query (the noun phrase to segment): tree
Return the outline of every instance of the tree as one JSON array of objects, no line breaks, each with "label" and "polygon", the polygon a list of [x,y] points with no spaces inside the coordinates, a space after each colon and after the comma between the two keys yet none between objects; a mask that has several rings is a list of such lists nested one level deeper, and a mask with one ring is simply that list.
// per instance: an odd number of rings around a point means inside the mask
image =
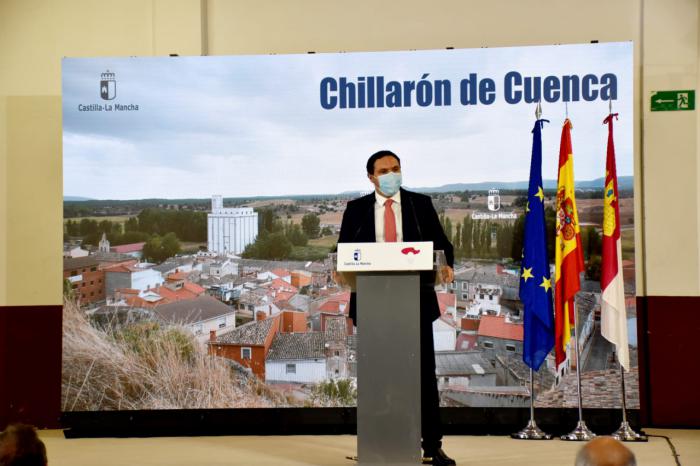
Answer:
[{"label": "tree", "polygon": [[69,237],[70,236],[79,236],[80,234],[80,226],[78,222],[72,220],[68,220],[66,223],[66,231]]},{"label": "tree", "polygon": [[525,215],[521,214],[516,220],[513,226],[512,240],[511,249],[511,258],[518,263],[521,262],[522,258],[524,242]]},{"label": "tree", "polygon": [[91,219],[83,218],[80,222],[80,235],[83,236],[98,232],[98,225],[96,221]]},{"label": "tree", "polygon": [[453,240],[453,244],[454,250],[459,251],[461,248],[461,242],[462,236],[461,232],[462,224],[458,222],[456,224],[456,229],[455,234]]},{"label": "tree", "polygon": [[600,256],[602,253],[602,243],[600,235],[594,226],[589,226],[581,230],[581,238],[584,257],[590,258],[596,255]]},{"label": "tree", "polygon": [[452,223],[450,218],[446,216],[445,217],[445,223],[444,227],[447,238],[452,238]]},{"label": "tree", "polygon": [[592,255],[589,259],[585,271],[585,277],[590,280],[596,281],[600,281],[601,275],[601,262],[602,264],[601,256],[597,255]]},{"label": "tree", "polygon": [[314,213],[307,213],[302,218],[302,231],[306,234],[308,238],[318,238],[320,231],[320,220],[319,216]]},{"label": "tree", "polygon": [[174,233],[170,232],[165,235],[162,239],[163,256],[164,254],[166,258],[172,257],[181,252],[181,246],[179,241],[177,237]]},{"label": "tree", "polygon": [[169,258],[174,256],[181,251],[180,243],[177,237],[174,233],[170,232],[162,237],[158,235],[152,235],[146,242],[143,249],[143,255],[146,260],[159,263],[164,261]]},{"label": "tree", "polygon": [[136,231],[140,230],[139,229],[138,219],[135,217],[131,217],[125,222],[124,227],[125,232]]},{"label": "tree", "polygon": [[265,232],[259,235],[254,243],[248,245],[242,254],[242,257],[247,258],[280,260],[288,258],[292,250],[293,245],[286,236],[283,231],[272,233]]},{"label": "tree", "polygon": [[301,228],[299,224],[291,224],[287,230],[286,235],[287,239],[295,246],[306,246],[308,242],[308,238]]},{"label": "tree", "polygon": [[326,226],[322,228],[321,232],[321,236],[328,236],[333,234],[333,232],[331,228],[327,226]]},{"label": "tree", "polygon": [[469,258],[472,254],[472,235],[473,221],[469,216],[465,216],[463,220],[462,233],[462,239],[461,244],[463,253],[465,257]]},{"label": "tree", "polygon": [[549,263],[553,263],[555,259],[555,251],[556,229],[556,214],[555,209],[548,205],[545,209],[545,230],[547,234],[547,243],[548,259]]},{"label": "tree", "polygon": [[117,222],[113,223],[112,224],[111,231],[109,232],[110,234],[118,236],[122,234],[122,225],[119,223],[115,223]]},{"label": "tree", "polygon": [[160,262],[159,258],[161,257],[162,252],[162,240],[160,236],[154,234],[148,239],[144,245],[142,252],[144,259],[151,262]]},{"label": "tree", "polygon": [[100,221],[99,224],[98,229],[99,233],[111,233],[112,231],[112,222],[109,220],[104,220]]},{"label": "tree", "polygon": [[511,205],[514,207],[525,207],[527,203],[527,197],[525,196],[519,196],[514,199],[514,200]]},{"label": "tree", "polygon": [[272,232],[274,224],[274,211],[270,208],[264,208],[261,213],[261,229],[268,232]]},{"label": "tree", "polygon": [[511,256],[511,253],[513,241],[513,228],[512,224],[508,223],[499,225],[497,231],[497,250],[499,258],[506,258]]}]

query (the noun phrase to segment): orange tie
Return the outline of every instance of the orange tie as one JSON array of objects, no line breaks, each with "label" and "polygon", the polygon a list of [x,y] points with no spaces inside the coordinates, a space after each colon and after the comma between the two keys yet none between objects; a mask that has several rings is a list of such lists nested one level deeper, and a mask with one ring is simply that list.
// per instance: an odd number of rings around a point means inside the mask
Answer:
[{"label": "orange tie", "polygon": [[384,215],[384,234],[385,242],[397,242],[396,222],[394,213],[392,208],[393,200],[391,199],[387,199],[384,204],[385,208]]}]

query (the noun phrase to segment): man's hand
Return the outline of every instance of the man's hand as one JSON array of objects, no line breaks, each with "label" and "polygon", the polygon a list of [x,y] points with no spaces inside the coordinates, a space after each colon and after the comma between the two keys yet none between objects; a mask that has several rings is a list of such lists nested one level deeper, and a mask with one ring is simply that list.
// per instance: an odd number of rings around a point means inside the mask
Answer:
[{"label": "man's hand", "polygon": [[451,283],[454,279],[454,273],[452,268],[448,266],[442,266],[440,270],[440,276],[442,283]]}]

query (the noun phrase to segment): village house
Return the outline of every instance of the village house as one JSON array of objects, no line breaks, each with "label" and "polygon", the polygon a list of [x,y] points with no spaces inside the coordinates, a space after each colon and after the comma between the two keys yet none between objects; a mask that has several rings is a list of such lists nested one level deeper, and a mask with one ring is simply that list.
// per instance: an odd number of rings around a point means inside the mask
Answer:
[{"label": "village house", "polygon": [[210,331],[209,354],[218,356],[233,360],[245,367],[262,380],[266,380],[266,370],[265,361],[274,339],[278,333],[294,333],[298,334],[306,332],[306,322],[303,313],[287,311],[268,318],[250,322],[242,325],[232,330],[218,334],[214,330]]},{"label": "village house", "polygon": [[507,315],[496,316],[486,315],[481,317],[478,332],[478,345],[489,359],[494,359],[496,355],[500,354],[511,353],[523,355],[523,338],[524,332],[522,323],[516,323],[511,321]]},{"label": "village house", "polygon": [[143,248],[146,242],[140,242],[138,243],[134,243],[115,246],[110,246],[110,252],[125,254],[137,259],[141,259],[143,255]]},{"label": "village house", "polygon": [[160,272],[164,277],[172,273],[183,272],[191,272],[195,270],[201,270],[202,266],[201,264],[195,264],[194,258],[181,257],[173,257],[175,258],[170,258],[160,264],[153,266],[152,268]]},{"label": "village house", "polygon": [[79,303],[82,306],[92,303],[105,300],[105,272],[99,268],[99,263],[94,257],[88,256],[83,257],[69,258],[63,258],[63,276],[64,280],[68,280],[70,287]]},{"label": "village house", "polygon": [[204,294],[197,297],[159,305],[153,309],[154,316],[166,324],[182,325],[192,332],[200,343],[204,343],[210,338],[211,332],[221,333],[236,327],[236,314],[233,308],[208,295]]},{"label": "village house", "polygon": [[352,376],[349,364],[351,352],[348,346],[347,323],[345,316],[335,316],[324,319],[325,331],[300,333],[278,333],[275,337],[269,353],[266,359],[266,382],[318,383],[329,379],[348,378]]},{"label": "village house", "polygon": [[441,316],[432,323],[434,344],[435,351],[451,351],[455,350],[457,337],[457,330],[455,318],[456,310],[456,298],[454,294],[446,293],[436,293]]},{"label": "village house", "polygon": [[220,277],[228,275],[238,275],[238,264],[234,262],[230,259],[223,259],[225,260],[211,262],[211,263],[203,265],[202,272],[210,276],[216,277]]},{"label": "village house", "polygon": [[483,357],[481,352],[477,351],[452,351],[444,352],[440,351],[435,353],[436,365],[436,375],[438,379],[438,384],[439,390],[460,387],[464,388],[469,387],[491,387],[496,385],[496,371],[490,363]]},{"label": "village house", "polygon": [[152,268],[150,264],[137,264],[128,265],[116,265],[104,269],[105,277],[105,292],[107,296],[112,296],[117,289],[135,289],[141,291],[145,291],[159,286],[164,283],[163,277],[159,271]]},{"label": "village house", "polygon": [[500,306],[502,298],[517,299],[519,284],[519,278],[508,272],[501,266],[497,264],[479,266],[479,268],[469,268],[456,274],[454,281],[449,288],[457,297],[457,310],[463,309],[467,312],[471,312],[470,317],[477,318],[482,308],[485,313],[496,314],[501,312]]},{"label": "village house", "polygon": [[480,320],[466,318],[462,318],[460,324],[460,331],[457,337],[455,348],[456,351],[464,351],[473,350],[478,348],[478,331]]},{"label": "village house", "polygon": [[81,245],[69,244],[64,244],[63,255],[64,258],[72,258],[85,257],[89,255],[89,250],[83,249]]}]

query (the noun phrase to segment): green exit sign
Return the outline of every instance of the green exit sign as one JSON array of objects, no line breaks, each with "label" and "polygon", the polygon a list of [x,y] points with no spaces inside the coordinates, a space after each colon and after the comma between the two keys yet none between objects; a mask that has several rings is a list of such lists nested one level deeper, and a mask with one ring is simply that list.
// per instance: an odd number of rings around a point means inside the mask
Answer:
[{"label": "green exit sign", "polygon": [[695,110],[695,90],[675,90],[673,91],[654,91],[651,96],[651,111],[676,111]]}]

